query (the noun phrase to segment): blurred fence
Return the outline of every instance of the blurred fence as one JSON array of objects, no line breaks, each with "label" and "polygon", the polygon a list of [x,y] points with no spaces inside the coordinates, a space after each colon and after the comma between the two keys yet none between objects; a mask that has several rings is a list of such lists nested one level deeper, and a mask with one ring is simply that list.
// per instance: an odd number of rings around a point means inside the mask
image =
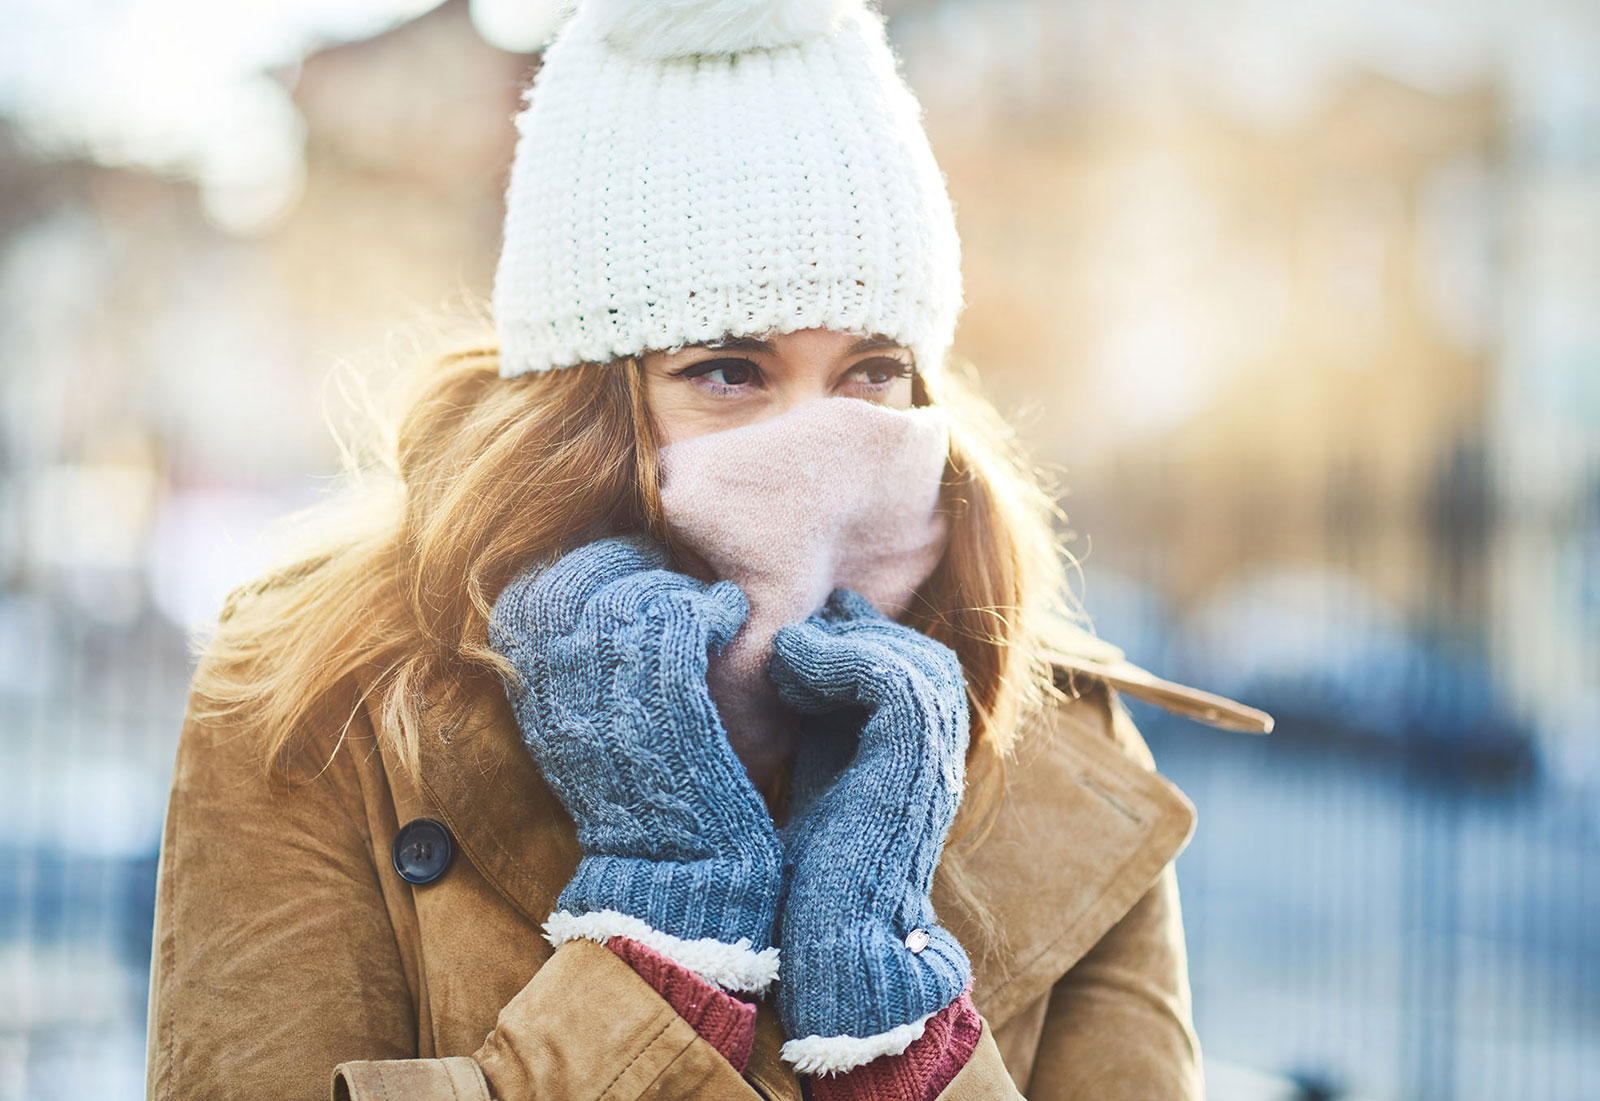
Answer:
[{"label": "blurred fence", "polygon": [[[1577,1100],[1595,1096],[1600,1076],[1600,785],[1593,769],[1597,731],[1583,724],[1559,730],[1532,717],[1582,709],[1518,702],[1488,607],[1509,546],[1542,545],[1553,560],[1576,552],[1600,523],[1596,501],[1563,513],[1500,499],[1469,453],[1449,459],[1433,490],[1408,505],[1335,479],[1315,510],[1328,518],[1322,564],[1260,569],[1187,609],[1172,594],[1190,548],[1181,516],[1135,486],[1075,503],[1075,525],[1094,536],[1081,589],[1100,632],[1150,667],[1269,709],[1279,725],[1264,739],[1218,731],[1133,703],[1161,770],[1191,796],[1200,814],[1195,837],[1178,861],[1198,1028],[1208,1057],[1289,1076],[1308,1097],[1396,1098],[1411,1101]],[[1237,544],[1223,556],[1258,557],[1288,504],[1248,490],[1205,506],[1229,518]],[[1421,551],[1421,580],[1402,609],[1374,593],[1384,550],[1409,532]],[[1577,701],[1594,685],[1579,673],[1562,694]],[[1575,586],[1563,614],[1589,615]],[[1240,469],[1232,483],[1246,488],[1253,473]]]},{"label": "blurred fence", "polygon": [[1600,1065],[1600,840],[1592,810],[1551,799],[1538,779],[1486,790],[1465,782],[1447,763],[1356,752],[1325,738],[1303,739],[1291,720],[1260,745],[1142,712],[1160,768],[1193,798],[1200,814],[1195,840],[1178,861],[1198,1028],[1208,1056],[1285,1073],[1307,1084],[1307,1095],[1474,1101],[1519,1098],[1573,1101],[1593,1096]]},{"label": "blurred fence", "polygon": [[144,1029],[159,835],[188,674],[181,634],[149,606],[127,619],[110,622],[37,592],[11,590],[0,594],[0,667],[7,673],[0,691],[0,806],[5,807],[6,844],[0,847],[0,1098],[143,1097]]}]

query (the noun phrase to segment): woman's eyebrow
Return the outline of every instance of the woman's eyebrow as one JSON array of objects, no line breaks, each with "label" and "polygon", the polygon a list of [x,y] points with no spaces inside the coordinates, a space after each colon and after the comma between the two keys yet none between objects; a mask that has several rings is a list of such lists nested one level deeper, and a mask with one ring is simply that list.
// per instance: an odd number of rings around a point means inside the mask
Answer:
[{"label": "woman's eyebrow", "polygon": [[[724,340],[706,342],[696,346],[707,351],[760,353],[777,357],[778,352],[774,345],[767,341],[748,337],[731,337]],[[896,340],[880,335],[871,335],[857,340],[843,354],[848,357],[881,350],[905,350],[905,346]]]},{"label": "woman's eyebrow", "polygon": [[850,357],[871,351],[891,349],[901,349],[905,347],[897,341],[883,336],[874,335],[863,338],[852,344],[845,354]]},{"label": "woman's eyebrow", "polygon": [[700,346],[710,351],[730,351],[757,352],[774,356],[778,354],[776,348],[769,342],[753,338],[731,338],[726,340],[706,343]]}]

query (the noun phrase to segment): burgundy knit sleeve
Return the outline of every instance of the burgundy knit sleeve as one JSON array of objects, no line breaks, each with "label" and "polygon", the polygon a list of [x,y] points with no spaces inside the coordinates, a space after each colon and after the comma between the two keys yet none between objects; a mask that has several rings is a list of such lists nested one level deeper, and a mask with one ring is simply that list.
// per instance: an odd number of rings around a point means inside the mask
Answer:
[{"label": "burgundy knit sleeve", "polygon": [[923,1035],[902,1053],[873,1060],[842,1075],[813,1077],[809,1084],[811,1101],[934,1101],[967,1062],[981,1035],[982,1021],[971,1000],[969,987],[959,998],[929,1019]]},{"label": "burgundy knit sleeve", "polygon": [[631,966],[682,1017],[738,1071],[743,1072],[753,1046],[756,1014],[756,1006],[730,994],[640,942],[623,936],[611,936],[606,942],[607,947]]},{"label": "burgundy knit sleeve", "polygon": [[[900,1054],[881,1057],[841,1075],[811,1077],[807,1092],[812,1101],[934,1101],[966,1063],[981,1036],[981,1019],[972,1002],[969,989],[929,1020],[922,1036]],[[609,937],[606,946],[630,965],[668,1004],[739,1071],[743,1071],[753,1046],[756,1006],[726,992],[640,942],[621,936]]]}]

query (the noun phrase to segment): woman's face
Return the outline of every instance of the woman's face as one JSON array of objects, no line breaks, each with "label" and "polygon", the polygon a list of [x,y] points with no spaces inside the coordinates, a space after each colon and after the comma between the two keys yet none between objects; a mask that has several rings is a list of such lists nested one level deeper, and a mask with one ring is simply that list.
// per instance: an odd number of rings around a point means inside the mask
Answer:
[{"label": "woman's face", "polygon": [[669,353],[651,352],[641,357],[646,399],[659,427],[661,445],[764,420],[816,396],[854,396],[903,410],[912,406],[912,357],[908,348],[887,339],[823,329],[810,329],[758,339],[737,337],[713,344],[688,346]]}]

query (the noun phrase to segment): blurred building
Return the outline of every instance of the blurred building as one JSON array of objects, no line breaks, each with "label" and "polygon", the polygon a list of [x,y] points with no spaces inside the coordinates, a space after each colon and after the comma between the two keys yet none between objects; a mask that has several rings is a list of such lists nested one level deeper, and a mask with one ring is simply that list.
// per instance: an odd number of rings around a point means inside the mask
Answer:
[{"label": "blurred building", "polygon": [[498,249],[519,96],[535,69],[535,59],[489,46],[474,28],[467,0],[448,0],[425,14],[369,39],[332,45],[309,53],[297,67],[279,72],[306,124],[306,181],[302,198],[285,224],[265,241],[298,316],[325,352],[363,357],[387,341],[394,324],[436,310],[468,311],[488,293]]},{"label": "blurred building", "polygon": [[[1179,602],[1193,602],[1239,573],[1294,562],[1318,562],[1357,573],[1383,597],[1414,613],[1442,604],[1425,511],[1430,489],[1456,447],[1482,439],[1490,361],[1482,319],[1470,313],[1487,303],[1488,164],[1494,136],[1492,100],[1483,90],[1446,100],[1368,74],[1293,129],[1263,131],[1233,118],[1165,105],[1155,114],[1090,112],[1073,104],[1005,131],[969,131],[940,146],[960,208],[972,287],[961,346],[1011,399],[1038,407],[1036,444],[1059,465],[1094,537],[1138,554],[1163,554],[1162,576]],[[1463,276],[1482,302],[1452,301]],[[1439,254],[1464,238],[1480,255]]]}]

